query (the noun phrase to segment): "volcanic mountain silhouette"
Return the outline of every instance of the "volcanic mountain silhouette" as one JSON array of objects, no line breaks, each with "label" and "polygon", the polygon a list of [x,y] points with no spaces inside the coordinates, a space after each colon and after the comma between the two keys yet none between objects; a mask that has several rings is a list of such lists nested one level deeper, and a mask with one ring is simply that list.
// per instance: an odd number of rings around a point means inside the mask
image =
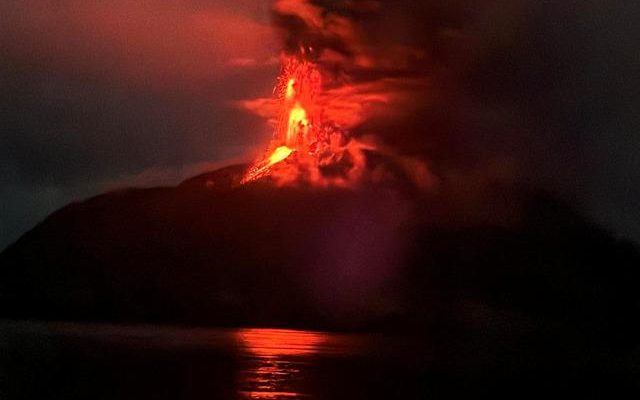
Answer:
[{"label": "volcanic mountain silhouette", "polygon": [[0,255],[0,318],[231,326],[274,326],[345,330],[411,332],[423,335],[432,370],[455,388],[460,380],[487,387],[519,390],[529,384],[573,390],[591,381],[599,391],[612,388],[621,393],[636,389],[633,351],[638,348],[640,295],[638,291],[640,256],[634,245],[614,238],[550,196],[535,194],[523,195],[523,210],[517,221],[506,224],[490,222],[461,223],[447,206],[455,199],[419,193],[406,181],[370,185],[357,189],[319,189],[311,187],[277,187],[265,179],[245,185],[236,185],[247,167],[233,166],[191,178],[176,187],[120,190],[67,206],[51,215]]},{"label": "volcanic mountain silhouette", "polygon": [[632,244],[619,241],[550,196],[528,195],[519,222],[508,225],[485,223],[451,225],[431,218],[448,199],[434,199],[415,191],[406,182],[372,185],[357,189],[319,189],[311,187],[277,187],[265,180],[246,185],[236,185],[247,167],[240,164],[197,176],[175,187],[119,190],[69,205],[51,215],[0,255],[0,314],[1,318],[193,324],[224,326],[248,325],[291,326],[342,329],[425,327],[476,324],[498,330],[527,329],[557,325],[624,343],[637,335],[640,254]]}]

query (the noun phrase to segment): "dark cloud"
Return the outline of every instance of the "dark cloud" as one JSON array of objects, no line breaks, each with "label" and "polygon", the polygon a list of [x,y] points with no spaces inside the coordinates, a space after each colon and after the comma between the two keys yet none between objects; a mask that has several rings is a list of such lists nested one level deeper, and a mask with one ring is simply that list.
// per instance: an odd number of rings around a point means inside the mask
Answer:
[{"label": "dark cloud", "polygon": [[[334,93],[340,93],[337,104],[352,105],[350,129],[355,133],[375,133],[400,152],[423,157],[434,171],[455,186],[468,186],[477,191],[479,182],[503,183],[552,191],[602,222],[613,232],[640,240],[640,195],[634,183],[639,180],[640,119],[634,111],[640,103],[640,63],[635,50],[640,44],[640,29],[631,16],[640,13],[640,5],[632,1],[544,2],[529,0],[495,0],[481,3],[465,0],[397,1],[279,0],[274,7],[276,25],[281,29],[287,51],[294,52],[302,45],[310,47]],[[460,196],[473,196],[467,191]]]},{"label": "dark cloud", "polygon": [[255,1],[240,1],[230,5],[218,1],[144,2],[120,1],[108,2],[63,1],[54,5],[46,1],[29,0],[22,2],[9,2],[0,4],[0,124],[2,131],[0,138],[0,248],[4,246],[48,214],[67,203],[122,184],[170,184],[196,172],[195,168],[211,162],[246,157],[263,139],[268,141],[268,129],[262,121],[234,108],[231,103],[234,99],[270,93],[274,74],[273,54],[277,54],[277,44],[270,26],[268,5]]}]

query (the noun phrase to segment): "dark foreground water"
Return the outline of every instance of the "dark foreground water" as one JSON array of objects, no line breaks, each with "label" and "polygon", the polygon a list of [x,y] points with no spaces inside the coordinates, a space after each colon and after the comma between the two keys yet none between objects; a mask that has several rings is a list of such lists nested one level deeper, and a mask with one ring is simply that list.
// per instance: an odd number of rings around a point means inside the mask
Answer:
[{"label": "dark foreground water", "polygon": [[372,334],[337,334],[320,332],[270,329],[196,329],[147,326],[129,327],[97,325],[4,322],[0,324],[0,399],[315,399],[423,398],[428,394],[426,368],[429,356],[419,337]]},{"label": "dark foreground water", "polygon": [[149,326],[124,326],[12,322],[0,321],[0,400],[29,399],[151,399],[156,400],[167,399],[422,399],[571,398],[638,398],[640,377],[640,349],[617,349],[606,341],[593,339],[586,330],[576,334],[567,334],[567,329],[520,331],[507,324],[507,329],[474,329],[470,335],[452,330],[440,332],[404,334],[341,334],[309,331],[268,329],[201,329]]}]

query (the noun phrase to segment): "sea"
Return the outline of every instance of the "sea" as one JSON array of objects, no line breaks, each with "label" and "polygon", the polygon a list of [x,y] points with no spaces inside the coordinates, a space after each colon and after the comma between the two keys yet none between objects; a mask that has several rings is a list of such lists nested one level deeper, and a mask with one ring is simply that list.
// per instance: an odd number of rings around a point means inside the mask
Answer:
[{"label": "sea", "polygon": [[426,399],[435,388],[433,371],[429,368],[431,355],[422,335],[377,333],[347,333],[268,328],[221,329],[143,325],[126,326],[120,325],[2,321],[0,325],[0,399],[246,399]]}]

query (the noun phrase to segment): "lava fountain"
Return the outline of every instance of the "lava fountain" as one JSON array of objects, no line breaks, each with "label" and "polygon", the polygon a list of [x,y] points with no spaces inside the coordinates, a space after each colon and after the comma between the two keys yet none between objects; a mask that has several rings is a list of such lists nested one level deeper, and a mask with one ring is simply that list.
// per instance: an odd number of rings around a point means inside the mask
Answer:
[{"label": "lava fountain", "polygon": [[359,180],[364,169],[365,159],[363,151],[373,148],[349,137],[347,132],[326,118],[320,100],[323,88],[321,74],[317,64],[310,60],[310,51],[301,49],[299,54],[283,56],[282,71],[274,91],[280,109],[274,134],[265,154],[255,162],[242,179],[243,184],[258,180],[265,177],[270,177],[279,185],[298,183],[304,183],[320,186],[351,186]]}]

